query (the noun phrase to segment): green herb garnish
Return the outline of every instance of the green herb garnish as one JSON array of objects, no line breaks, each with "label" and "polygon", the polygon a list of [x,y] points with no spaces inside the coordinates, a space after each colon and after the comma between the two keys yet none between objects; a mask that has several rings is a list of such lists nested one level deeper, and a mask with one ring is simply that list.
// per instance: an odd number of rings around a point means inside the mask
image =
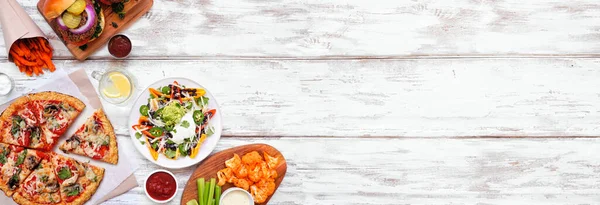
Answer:
[{"label": "green herb garnish", "polygon": [[174,158],[176,156],[176,152],[175,150],[167,149],[166,148],[165,155],[169,158]]},{"label": "green herb garnish", "polygon": [[124,8],[124,2],[118,2],[120,3],[115,3],[111,4],[111,9],[112,7],[113,12],[117,13],[120,19],[124,19],[125,15]]},{"label": "green herb garnish", "polygon": [[182,156],[187,156],[188,149],[186,149],[187,145],[186,147],[186,143],[181,143],[183,144],[179,144],[178,149],[179,147],[179,151],[181,155]]},{"label": "green herb garnish", "polygon": [[151,146],[154,150],[158,150],[158,141],[154,141],[156,142],[151,143]]},{"label": "green herb garnish", "polygon": [[[103,29],[101,25],[103,23],[98,23],[97,22],[96,27],[94,34],[93,33],[92,38],[96,38],[101,34]],[[99,4],[98,5],[98,1],[94,1],[94,9],[97,14],[99,14],[101,12],[101,8]],[[99,18],[102,16],[101,15],[97,15],[98,22],[99,22],[103,19]],[[87,46],[86,47],[87,49]]]},{"label": "green herb garnish", "polygon": [[209,102],[209,98],[204,96],[202,96],[196,99],[196,101],[197,105],[202,107],[202,108],[207,106]]},{"label": "green herb garnish", "polygon": [[188,128],[190,125],[188,121],[184,120],[183,122],[182,120],[181,127]]},{"label": "green herb garnish", "polygon": [[70,178],[72,175],[70,171],[67,167],[63,167],[59,170],[58,175],[58,177],[62,180],[64,180]]},{"label": "green herb garnish", "polygon": [[27,154],[27,149],[26,149],[18,156],[15,166],[19,166],[19,165],[23,164],[24,161]]},{"label": "green herb garnish", "polygon": [[212,127],[210,127],[207,129],[205,129],[205,134],[208,136],[210,136],[214,134],[214,127],[210,126]]},{"label": "green herb garnish", "polygon": [[74,196],[79,195],[80,191],[78,186],[74,187],[71,191],[67,192],[67,194],[65,195],[70,196]]},{"label": "green herb garnish", "polygon": [[8,150],[3,150],[2,154],[1,152],[0,155],[0,162],[1,164],[5,164],[6,162],[6,155],[8,154]]},{"label": "green herb garnish", "polygon": [[49,177],[46,175],[42,175],[44,176],[41,176],[40,180],[43,182],[47,182]]}]

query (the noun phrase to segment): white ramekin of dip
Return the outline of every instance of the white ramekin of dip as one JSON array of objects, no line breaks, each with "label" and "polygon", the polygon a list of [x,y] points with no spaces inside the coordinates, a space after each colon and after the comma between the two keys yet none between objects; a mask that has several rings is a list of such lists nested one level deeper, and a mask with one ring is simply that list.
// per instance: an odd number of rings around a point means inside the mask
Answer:
[{"label": "white ramekin of dip", "polygon": [[250,193],[243,189],[235,187],[232,187],[223,192],[220,198],[219,204],[222,205],[244,205],[242,204],[254,205],[254,201],[252,196]]}]

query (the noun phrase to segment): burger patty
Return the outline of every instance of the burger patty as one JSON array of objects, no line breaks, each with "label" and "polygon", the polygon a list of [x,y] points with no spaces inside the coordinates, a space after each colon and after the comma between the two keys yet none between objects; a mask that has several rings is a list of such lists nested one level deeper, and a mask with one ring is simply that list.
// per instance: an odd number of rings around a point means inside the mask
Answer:
[{"label": "burger patty", "polygon": [[[96,18],[92,19],[88,19],[88,13],[84,11],[81,15],[81,21],[78,27],[76,28],[78,28],[86,24],[87,21],[93,21],[92,26],[92,28],[86,32],[81,34],[75,34],[68,30],[64,30],[57,26],[57,30],[59,34],[65,41],[70,42],[79,42],[85,40],[90,40],[94,34],[96,30],[96,26],[98,19]],[[86,0],[86,4],[93,4],[90,0]],[[96,12],[93,10],[92,8],[92,12]]]}]

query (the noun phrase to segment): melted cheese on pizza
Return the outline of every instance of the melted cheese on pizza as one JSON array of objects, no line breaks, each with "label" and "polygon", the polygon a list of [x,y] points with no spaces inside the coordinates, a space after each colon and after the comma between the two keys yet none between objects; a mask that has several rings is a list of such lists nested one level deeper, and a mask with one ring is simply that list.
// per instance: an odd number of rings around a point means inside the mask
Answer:
[{"label": "melted cheese on pizza", "polygon": [[88,120],[78,131],[73,137],[66,142],[66,147],[71,150],[75,149],[79,149],[86,155],[93,158],[97,157],[101,157],[100,150],[102,146],[108,146],[110,141],[110,137],[105,133],[102,127],[93,117]]},{"label": "melted cheese on pizza", "polygon": [[43,135],[44,133],[45,140],[48,144],[52,144],[54,142],[54,138],[59,136],[56,135],[58,134],[53,133],[53,132],[46,128],[41,129],[43,130]]}]

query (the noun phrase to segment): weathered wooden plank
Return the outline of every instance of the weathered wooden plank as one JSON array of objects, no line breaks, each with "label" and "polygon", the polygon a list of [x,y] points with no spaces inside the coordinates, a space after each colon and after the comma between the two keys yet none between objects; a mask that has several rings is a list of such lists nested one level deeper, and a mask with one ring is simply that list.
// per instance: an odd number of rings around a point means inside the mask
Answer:
[{"label": "weathered wooden plank", "polygon": [[[341,139],[313,138],[259,138],[234,138],[226,137],[219,142],[217,151],[236,146],[252,143],[267,143],[282,151],[288,163],[288,172],[279,189],[273,197],[270,204],[473,204],[591,204],[600,201],[600,155],[596,154],[600,147],[600,139],[579,139],[557,138],[533,139],[450,139],[446,138],[430,139],[367,139],[345,138]],[[141,165],[136,174],[139,183],[143,184],[145,175],[158,168],[135,151],[131,143],[119,143],[120,149],[125,151]],[[141,186],[104,204],[110,205],[115,204],[151,204],[144,194]],[[172,171],[177,175],[180,186],[179,194],[171,204],[178,204],[181,192],[194,167]]]},{"label": "weathered wooden plank", "polygon": [[[166,58],[174,56],[209,56],[216,57],[231,56],[262,57],[267,56],[290,57],[347,56],[474,55],[551,55],[555,54],[598,55],[600,51],[599,21],[600,5],[596,0],[564,1],[548,0],[522,1],[518,0],[488,1],[459,0],[453,1],[391,1],[385,0],[369,1],[359,0],[337,1],[308,1],[288,0],[266,1],[240,0],[221,1],[207,0],[184,0],[176,1],[156,0],[152,10],[125,32],[135,44],[131,58]],[[65,47],[61,44],[35,8],[36,0],[22,0],[20,2],[41,28],[48,34],[57,50],[57,58],[72,58]],[[107,50],[102,49],[93,58],[109,57]],[[0,56],[6,57],[4,41],[0,43]]]},{"label": "weathered wooden plank", "polygon": [[[600,61],[596,59],[565,58],[561,59],[417,59],[395,60],[328,60],[322,61],[276,60],[190,61],[89,61],[85,63],[74,61],[56,61],[57,66],[70,70],[85,67],[88,73],[116,68],[125,68],[136,76],[142,88],[164,77],[183,76],[195,80],[209,89],[221,105],[225,135],[246,136],[386,136],[394,137],[409,136],[435,137],[472,136],[599,136],[600,104]],[[118,133],[126,133],[127,117],[130,108],[105,105],[107,112],[112,113]],[[17,77],[17,84],[21,86],[30,80],[5,61],[0,64],[11,75]]]}]

